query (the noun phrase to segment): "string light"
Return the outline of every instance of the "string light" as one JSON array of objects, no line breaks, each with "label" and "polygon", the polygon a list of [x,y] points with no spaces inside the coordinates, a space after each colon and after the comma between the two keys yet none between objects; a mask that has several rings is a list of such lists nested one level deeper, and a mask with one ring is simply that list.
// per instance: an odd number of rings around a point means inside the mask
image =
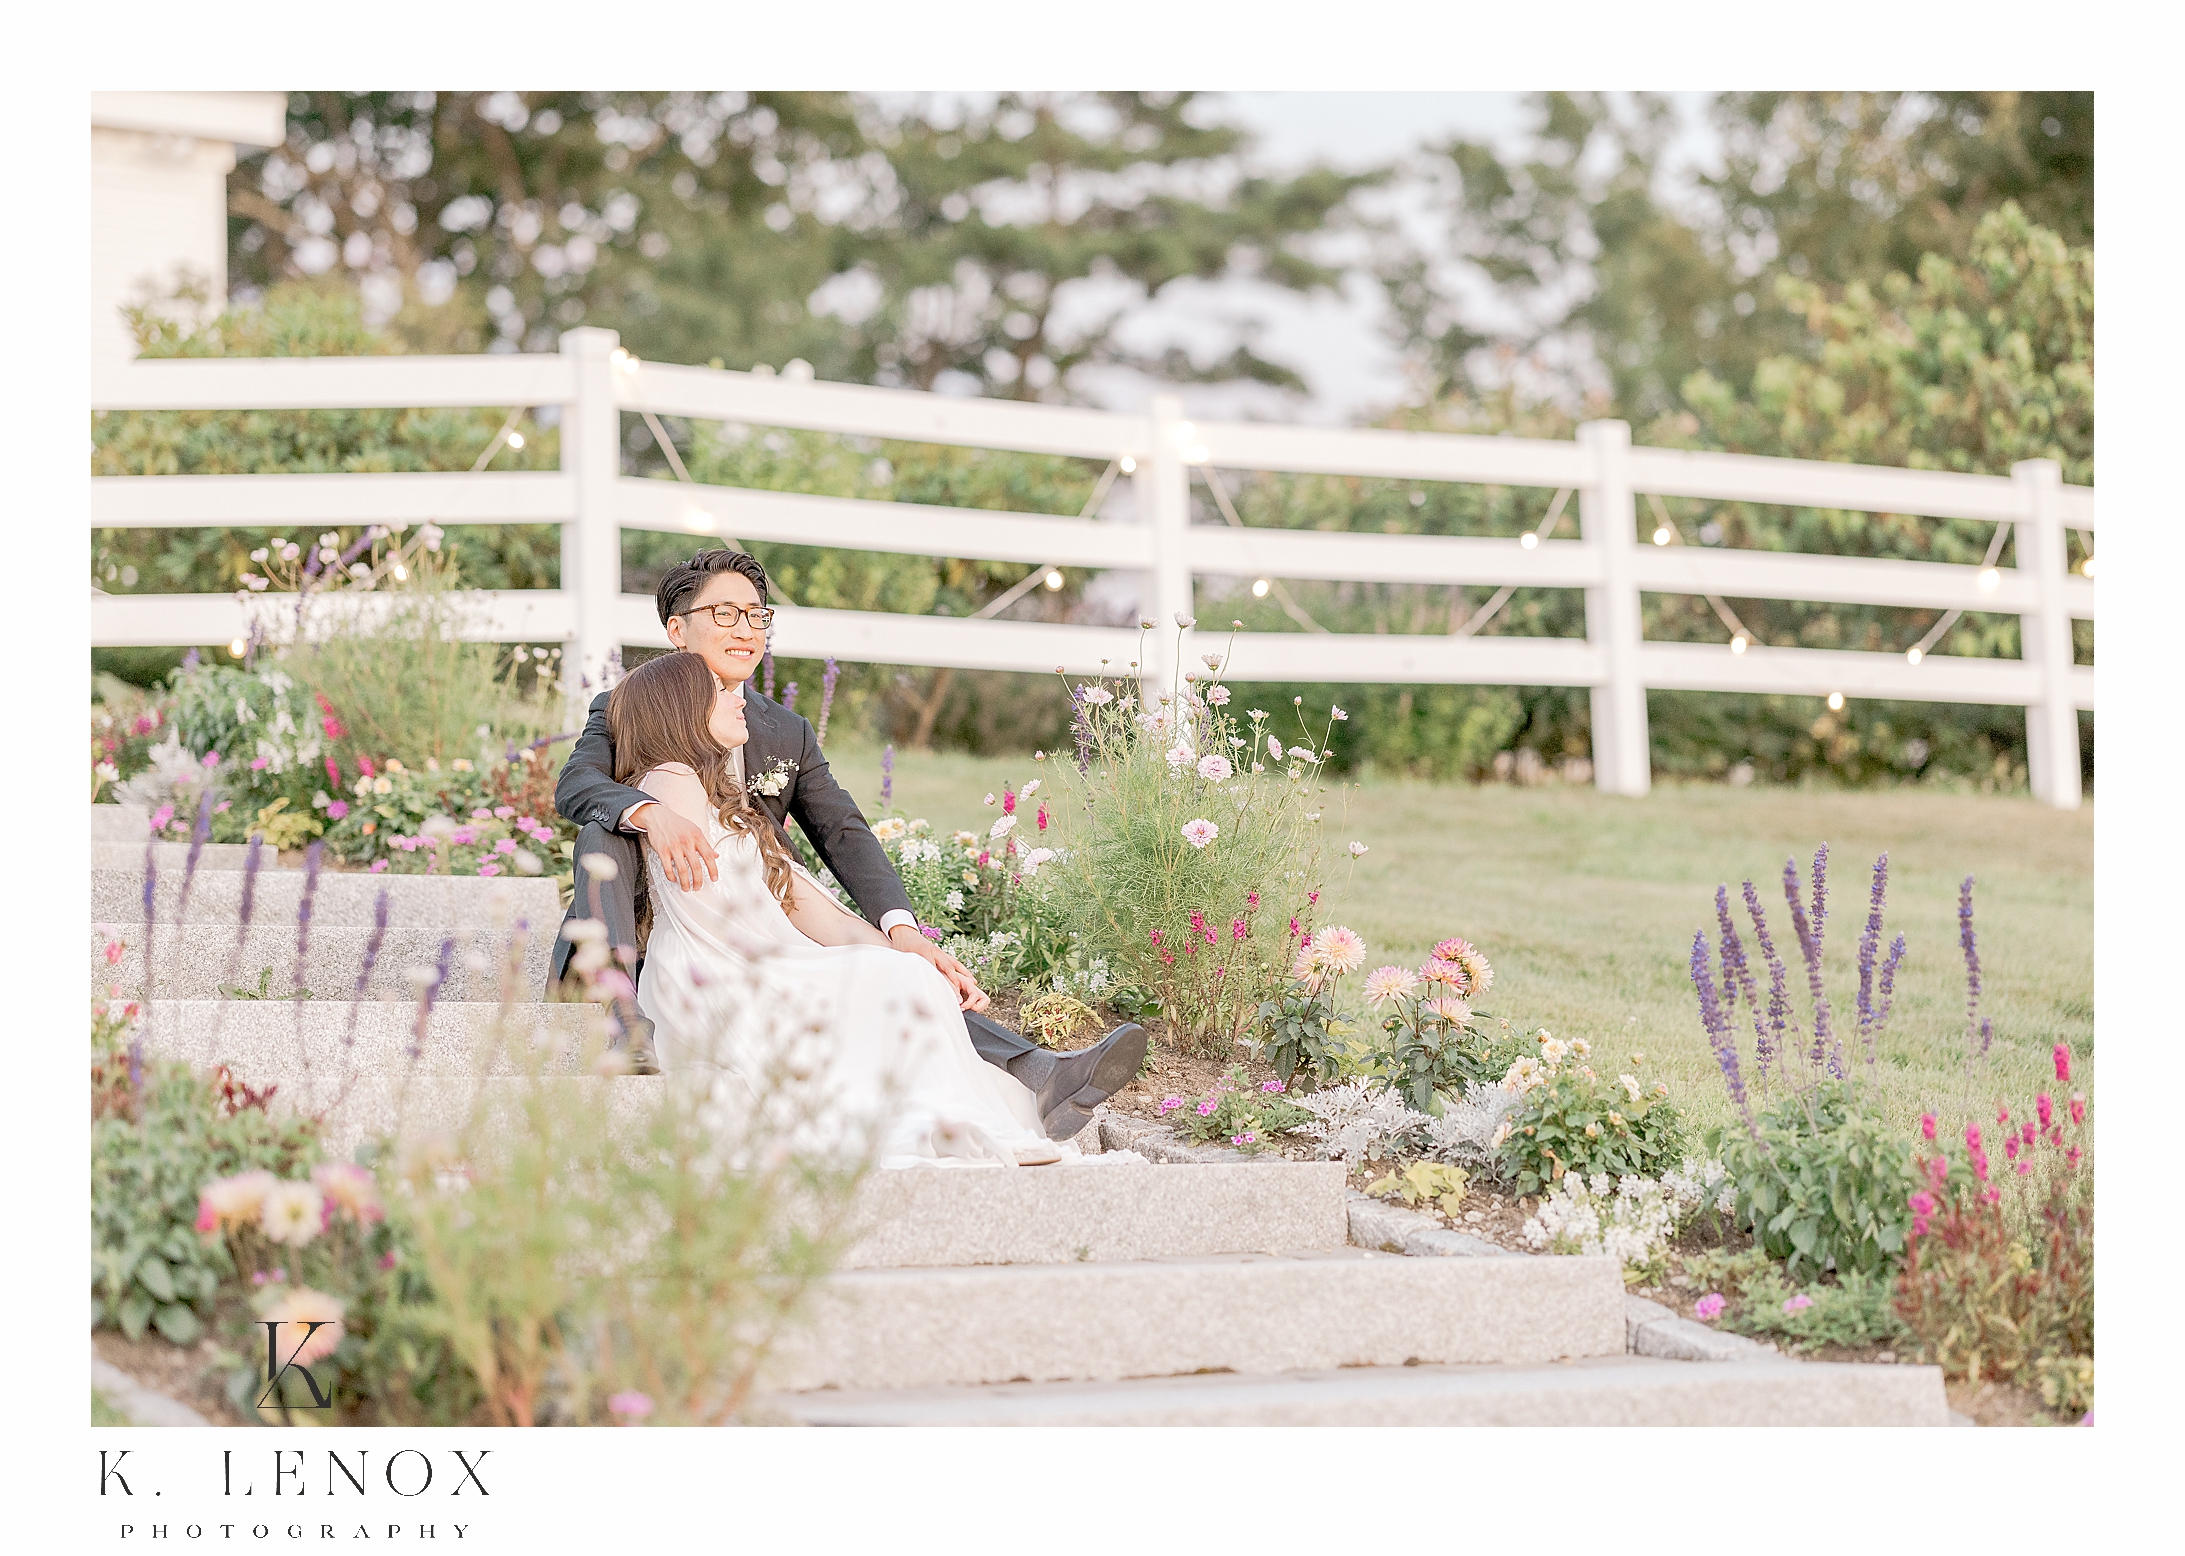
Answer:
[{"label": "string light", "polygon": [[1748,640],[1744,635],[1734,635],[1730,643],[1730,648],[1733,654],[1741,654],[1745,652],[1748,646]]},{"label": "string light", "polygon": [[229,650],[232,656],[239,659],[245,656],[246,648],[245,638],[238,637],[233,639],[229,645]]},{"label": "string light", "polygon": [[1538,533],[1529,531],[1520,536],[1521,547],[1529,551],[1534,549],[1540,544]]},{"label": "string light", "polygon": [[1051,591],[1059,591],[1064,585],[1064,575],[1058,570],[1051,569],[1046,573],[1044,581],[1046,588]]},{"label": "string light", "polygon": [[508,448],[512,450],[521,450],[525,445],[525,440],[521,432],[511,432],[506,440]]},{"label": "string light", "polygon": [[1842,692],[1831,692],[1827,698],[1828,707],[1833,711],[1839,711],[1843,708],[1845,700]]},{"label": "string light", "polygon": [[1909,664],[1916,666],[1922,661],[1924,654],[1921,648],[1915,646],[1907,651],[1907,659]]},{"label": "string light", "polygon": [[1260,578],[1253,583],[1251,591],[1255,598],[1265,598],[1271,589],[1271,580],[1264,578]]},{"label": "string light", "polygon": [[1203,445],[1194,445],[1188,452],[1186,457],[1188,462],[1194,464],[1205,464],[1209,458],[1209,450]]},{"label": "string light", "polygon": [[1977,586],[1983,592],[1994,592],[2000,585],[2000,573],[1997,568],[1990,566],[1984,568],[1977,576]]},{"label": "string light", "polygon": [[1672,537],[1670,529],[1666,526],[1660,526],[1654,531],[1652,538],[1654,544],[1660,547],[1665,547],[1670,544]]},{"label": "string light", "polygon": [[686,529],[695,533],[709,533],[715,528],[715,522],[712,516],[702,509],[694,507],[685,512],[683,519]]},{"label": "string light", "polygon": [[1135,457],[1127,454],[1122,456],[1119,462],[1120,470],[1126,474],[1134,473],[1137,467]]},{"label": "string light", "polygon": [[408,577],[407,567],[397,562],[392,569],[392,577],[397,581],[406,581]]},{"label": "string light", "polygon": [[2091,554],[2082,561],[2081,570],[2084,576],[2091,579],[2095,576],[2095,558]]}]

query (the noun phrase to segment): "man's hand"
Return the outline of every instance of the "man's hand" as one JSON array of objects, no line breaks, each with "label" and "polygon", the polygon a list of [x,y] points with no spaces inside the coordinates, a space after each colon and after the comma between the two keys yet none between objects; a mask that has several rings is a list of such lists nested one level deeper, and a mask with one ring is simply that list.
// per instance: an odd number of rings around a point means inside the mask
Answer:
[{"label": "man's hand", "polygon": [[704,828],[665,805],[655,802],[636,807],[628,822],[639,829],[659,857],[669,878],[682,890],[690,891],[718,878],[716,850],[707,840]]},{"label": "man's hand", "polygon": [[981,989],[967,969],[955,958],[928,939],[914,926],[899,924],[889,932],[889,941],[900,951],[921,957],[935,967],[954,987],[964,1010],[976,1012],[984,1011],[990,1003],[988,995]]}]

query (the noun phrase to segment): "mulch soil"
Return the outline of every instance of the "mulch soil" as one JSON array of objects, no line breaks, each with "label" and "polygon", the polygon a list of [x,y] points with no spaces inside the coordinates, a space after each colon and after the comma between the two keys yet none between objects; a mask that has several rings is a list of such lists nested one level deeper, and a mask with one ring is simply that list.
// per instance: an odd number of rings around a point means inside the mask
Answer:
[{"label": "mulch soil", "polygon": [[186,1404],[215,1425],[250,1425],[234,1408],[225,1395],[225,1376],[218,1363],[218,1348],[208,1336],[191,1346],[176,1346],[151,1333],[134,1343],[113,1329],[98,1329],[91,1337],[98,1356],[135,1380],[140,1385]]}]

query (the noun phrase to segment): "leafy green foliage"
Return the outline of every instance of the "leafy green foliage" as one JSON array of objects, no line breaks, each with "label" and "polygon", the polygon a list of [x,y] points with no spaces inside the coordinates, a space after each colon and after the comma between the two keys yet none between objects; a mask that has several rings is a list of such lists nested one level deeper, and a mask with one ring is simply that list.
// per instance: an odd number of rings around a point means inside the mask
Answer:
[{"label": "leafy green foliage", "polygon": [[1781,1268],[1769,1262],[1742,1285],[1742,1300],[1723,1315],[1722,1327],[1753,1336],[1780,1337],[1798,1350],[1826,1346],[1856,1347],[1891,1344],[1905,1337],[1906,1331],[1893,1306],[1894,1279],[1885,1271],[1866,1273],[1853,1269],[1842,1272],[1834,1282],[1815,1282],[1798,1289],[1785,1280]]},{"label": "leafy green foliage", "polygon": [[1163,1118],[1173,1117],[1175,1126],[1191,1144],[1230,1146],[1252,1156],[1265,1148],[1273,1135],[1294,1131],[1313,1121],[1313,1113],[1287,1100],[1279,1080],[1254,1084],[1241,1066],[1233,1066],[1211,1091],[1193,1103],[1177,1097],[1165,1098],[1158,1111]]},{"label": "leafy green foliage", "polygon": [[1629,1174],[1656,1180],[1678,1163],[1687,1141],[1682,1114],[1668,1096],[1665,1082],[1648,1089],[1632,1077],[1605,1078],[1592,1068],[1589,1055],[1573,1044],[1570,1059],[1541,1071],[1526,1088],[1523,1103],[1508,1117],[1509,1131],[1497,1151],[1497,1167],[1519,1195],[1539,1194],[1571,1172],[1617,1179]]},{"label": "leafy green foliage", "polygon": [[1722,1159],[1738,1189],[1735,1223],[1750,1230],[1769,1255],[1784,1262],[1791,1278],[1826,1270],[1870,1272],[1893,1266],[1903,1251],[1910,1220],[1907,1197],[1917,1185],[1910,1148],[1877,1111],[1839,1083],[1821,1086],[1807,1097],[1790,1097],[1759,1115],[1759,1139],[1731,1126],[1710,1131],[1706,1145]]},{"label": "leafy green foliage", "polygon": [[209,1180],[258,1167],[286,1176],[306,1169],[319,1155],[314,1128],[307,1122],[271,1117],[261,1096],[245,1093],[221,1073],[209,1081],[182,1064],[146,1058],[133,1065],[127,1051],[102,1044],[95,1048],[91,1064],[92,1284],[96,1321],[139,1339],[149,1326],[174,1344],[191,1344],[203,1333],[222,1280],[236,1273],[222,1246],[204,1242],[195,1231],[200,1191]]},{"label": "leafy green foliage", "polygon": [[1453,1214],[1461,1207],[1469,1175],[1461,1168],[1441,1163],[1420,1161],[1397,1173],[1392,1173],[1368,1185],[1366,1192],[1373,1195],[1399,1198],[1407,1206],[1430,1204],[1445,1214]]}]

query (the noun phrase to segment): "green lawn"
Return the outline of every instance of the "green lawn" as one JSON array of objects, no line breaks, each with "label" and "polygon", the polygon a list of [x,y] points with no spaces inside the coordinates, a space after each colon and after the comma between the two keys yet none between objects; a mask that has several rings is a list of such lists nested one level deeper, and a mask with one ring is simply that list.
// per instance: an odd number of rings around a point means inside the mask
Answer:
[{"label": "green lawn", "polygon": [[[1358,838],[1371,850],[1355,867],[1333,865],[1326,905],[1368,939],[1368,964],[1417,961],[1438,937],[1459,933],[1479,945],[1497,969],[1486,1009],[1523,1027],[1588,1038],[1619,1057],[1636,1047],[1699,1123],[1718,1121],[1730,1107],[1699,1025],[1687,967],[1693,931],[1713,927],[1713,888],[1754,878],[1806,1012],[1802,976],[1778,878],[1786,857],[1798,858],[1802,879],[1818,842],[1831,845],[1828,983],[1840,1030],[1855,1030],[1856,950],[1874,857],[1891,855],[1888,933],[1904,932],[1910,944],[1881,1064],[1892,1111],[1908,1123],[1924,1103],[1959,1111],[1965,983],[1955,917],[1957,882],[1972,873],[1987,1012],[1997,1025],[1989,1090],[2023,1102],[2052,1081],[2050,1047],[2064,1039],[2077,1055],[2076,1082],[2092,1089],[2093,809],[2061,814],[2024,799],[1888,791],[1842,792],[1671,785],[1638,802],[1562,786],[1528,789],[1371,780],[1345,790],[1349,811],[1337,844]],[[899,752],[893,785],[898,808],[948,827],[983,824],[982,794],[1038,772],[1031,760]],[[830,754],[841,779],[870,810],[878,803],[879,753],[849,747]]]}]

